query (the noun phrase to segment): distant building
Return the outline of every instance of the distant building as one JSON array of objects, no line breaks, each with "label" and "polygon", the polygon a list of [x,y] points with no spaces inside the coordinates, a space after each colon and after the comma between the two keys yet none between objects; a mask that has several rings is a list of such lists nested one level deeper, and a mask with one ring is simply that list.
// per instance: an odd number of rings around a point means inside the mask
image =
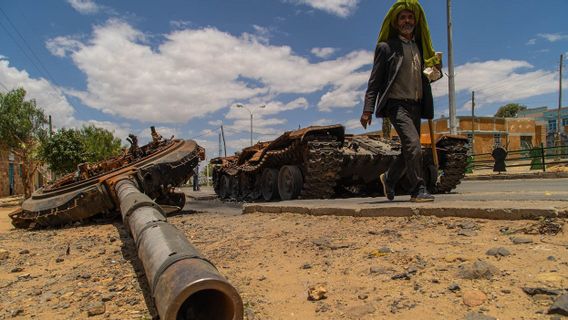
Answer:
[{"label": "distant building", "polygon": [[[520,111],[517,116],[519,118],[531,118],[537,121],[544,122],[546,125],[546,146],[554,146],[558,124],[558,108],[550,109],[546,107],[540,107],[538,108],[532,108]],[[561,131],[562,145],[568,145],[568,107],[562,107],[560,110]]]},{"label": "distant building", "polygon": [[[22,194],[24,193],[24,188],[22,182],[22,164],[18,157],[11,152],[5,149],[0,149],[0,197]],[[49,176],[49,172],[43,168],[39,168],[43,173],[42,175],[39,171],[34,175],[33,182],[34,188],[39,188],[45,183],[44,175]]]},{"label": "distant building", "polygon": [[[497,146],[502,146],[509,150],[525,149],[538,145],[543,142],[546,136],[545,131],[545,124],[529,118],[507,118],[485,117],[475,117],[473,122],[471,116],[457,116],[457,134],[468,138],[470,145],[473,140],[474,154],[489,153]],[[450,135],[448,118],[433,119],[434,133],[436,139],[443,135]],[[429,130],[427,122],[423,122],[421,130],[421,143],[430,143]]]},{"label": "distant building", "polygon": [[24,193],[23,186],[21,182],[21,176],[22,172],[21,168],[21,164],[18,163],[14,154],[6,150],[0,150],[0,196],[7,196]]}]

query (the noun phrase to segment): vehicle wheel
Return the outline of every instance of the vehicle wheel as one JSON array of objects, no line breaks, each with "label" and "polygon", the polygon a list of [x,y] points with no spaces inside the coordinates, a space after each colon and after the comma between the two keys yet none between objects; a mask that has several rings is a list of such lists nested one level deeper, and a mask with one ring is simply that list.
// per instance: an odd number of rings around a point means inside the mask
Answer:
[{"label": "vehicle wheel", "polygon": [[231,188],[230,177],[226,175],[222,175],[220,181],[220,188],[219,195],[221,199],[226,199],[230,196],[231,192]]},{"label": "vehicle wheel", "polygon": [[273,168],[265,168],[262,174],[261,181],[261,188],[262,196],[265,201],[270,201],[278,197],[278,170]]},{"label": "vehicle wheel", "polygon": [[282,167],[279,171],[278,178],[278,190],[281,200],[287,200],[296,199],[300,193],[302,188],[303,183],[303,179],[301,171],[297,166],[287,165]]}]

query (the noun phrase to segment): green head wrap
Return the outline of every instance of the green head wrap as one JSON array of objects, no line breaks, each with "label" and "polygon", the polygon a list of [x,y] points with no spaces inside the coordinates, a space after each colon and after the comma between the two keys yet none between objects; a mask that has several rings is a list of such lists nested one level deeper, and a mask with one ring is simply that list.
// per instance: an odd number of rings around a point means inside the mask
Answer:
[{"label": "green head wrap", "polygon": [[398,35],[398,31],[396,28],[398,15],[401,11],[406,10],[413,12],[416,22],[415,34],[419,40],[420,39],[423,51],[423,58],[425,67],[431,67],[441,63],[440,59],[435,55],[425,14],[423,9],[418,0],[397,0],[390,9],[384,19],[379,36],[378,42],[385,42],[391,38]]}]

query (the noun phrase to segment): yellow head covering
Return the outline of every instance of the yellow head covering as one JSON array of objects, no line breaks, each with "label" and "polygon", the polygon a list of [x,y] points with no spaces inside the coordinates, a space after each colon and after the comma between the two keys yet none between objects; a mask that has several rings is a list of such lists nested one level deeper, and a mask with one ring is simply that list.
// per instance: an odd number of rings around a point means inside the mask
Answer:
[{"label": "yellow head covering", "polygon": [[397,0],[390,9],[384,19],[379,36],[378,42],[384,42],[399,34],[396,28],[398,14],[403,10],[407,10],[413,12],[415,17],[416,22],[415,35],[420,39],[423,51],[423,58],[425,67],[431,67],[441,63],[440,59],[435,55],[425,14],[423,9],[418,0]]}]

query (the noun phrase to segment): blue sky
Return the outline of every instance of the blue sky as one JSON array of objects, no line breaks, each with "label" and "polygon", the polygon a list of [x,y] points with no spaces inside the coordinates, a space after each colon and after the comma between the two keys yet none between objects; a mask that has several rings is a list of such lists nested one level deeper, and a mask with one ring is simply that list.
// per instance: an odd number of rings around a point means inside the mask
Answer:
[{"label": "blue sky", "polygon": [[[145,141],[149,138],[149,125],[155,125],[163,135],[196,140],[207,149],[209,158],[218,155],[218,135],[221,123],[226,130],[228,153],[249,145],[250,113],[235,104],[245,104],[254,114],[254,140],[271,140],[284,131],[310,125],[342,123],[353,133],[364,132],[358,123],[376,41],[382,19],[394,1],[376,0],[253,0],[105,1],[89,0],[15,1],[1,0],[0,5],[0,92],[22,86],[54,120],[55,127],[77,127],[91,123],[114,131],[118,137],[125,138],[130,131]],[[453,31],[458,115],[470,115],[471,91],[476,90],[476,115],[492,115],[503,103],[516,102],[532,107],[548,106],[554,109],[558,104],[558,71],[560,54],[568,53],[568,24],[565,19],[568,4],[566,0],[496,0],[457,1],[453,0]],[[446,0],[421,1],[426,12],[435,49],[447,53]],[[447,77],[434,85],[436,117],[448,114]],[[380,121],[373,121],[372,131],[380,129]],[[564,97],[568,82],[564,75]]]}]

